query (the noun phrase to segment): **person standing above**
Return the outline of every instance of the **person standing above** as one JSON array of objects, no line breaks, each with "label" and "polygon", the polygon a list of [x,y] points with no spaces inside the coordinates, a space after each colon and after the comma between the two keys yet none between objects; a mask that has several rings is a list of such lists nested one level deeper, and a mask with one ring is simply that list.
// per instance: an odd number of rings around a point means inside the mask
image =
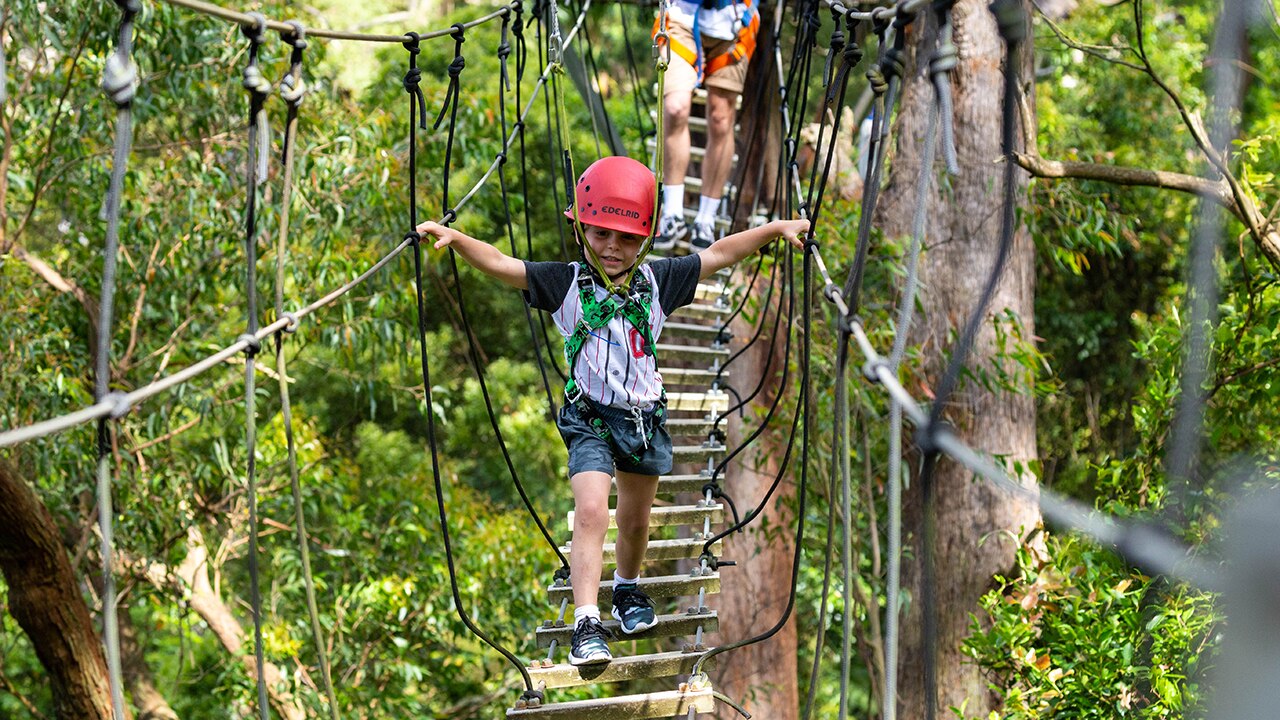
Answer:
[{"label": "person standing above", "polygon": [[[736,103],[743,90],[750,57],[755,48],[760,16],[754,0],[669,0],[666,31],[671,44],[670,63],[666,71],[663,93],[664,152],[662,214],[654,241],[655,250],[667,250],[687,234],[694,247],[707,248],[715,241],[715,218],[731,168],[735,146]],[[701,169],[702,188],[697,215],[691,229],[684,222],[684,182],[690,155],[689,117],[694,89],[701,84],[707,88],[707,146]],[[658,43],[661,18],[655,24],[653,35]]]}]

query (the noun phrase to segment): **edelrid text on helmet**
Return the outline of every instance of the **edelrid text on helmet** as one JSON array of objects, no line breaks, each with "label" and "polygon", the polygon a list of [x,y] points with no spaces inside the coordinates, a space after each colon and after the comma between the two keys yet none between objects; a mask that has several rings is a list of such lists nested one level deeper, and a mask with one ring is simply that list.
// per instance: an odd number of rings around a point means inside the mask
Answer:
[{"label": "edelrid text on helmet", "polygon": [[[652,235],[652,222],[656,200],[656,183],[654,173],[642,163],[625,156],[609,156],[596,161],[582,173],[575,187],[577,217],[582,223],[646,237]],[[570,219],[575,218],[575,208],[571,206],[563,213]]]}]

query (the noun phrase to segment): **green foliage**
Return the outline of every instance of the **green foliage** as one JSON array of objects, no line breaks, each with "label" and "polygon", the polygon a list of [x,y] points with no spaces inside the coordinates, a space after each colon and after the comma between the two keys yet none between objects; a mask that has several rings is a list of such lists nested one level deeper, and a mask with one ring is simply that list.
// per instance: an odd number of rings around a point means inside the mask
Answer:
[{"label": "green foliage", "polygon": [[1050,536],[1045,547],[1024,546],[1019,552],[1016,571],[983,599],[984,618],[974,620],[973,635],[964,643],[965,652],[985,669],[993,690],[1002,695],[1005,705],[999,717],[1014,720],[1037,718],[1166,718],[1195,717],[1204,715],[1205,676],[1212,663],[1211,645],[1222,621],[1211,595],[1138,575],[1113,556],[1070,536]]}]

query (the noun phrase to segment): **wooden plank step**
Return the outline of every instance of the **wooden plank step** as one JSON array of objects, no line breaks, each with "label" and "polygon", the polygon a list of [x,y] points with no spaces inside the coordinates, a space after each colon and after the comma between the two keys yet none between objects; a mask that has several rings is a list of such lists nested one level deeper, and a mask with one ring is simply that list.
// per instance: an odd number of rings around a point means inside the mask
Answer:
[{"label": "wooden plank step", "polygon": [[[690,160],[700,162],[705,158],[706,152],[705,148],[690,144]],[[647,150],[651,153],[655,150],[655,138],[652,136],[648,136],[645,142]],[[736,151],[732,157],[732,163],[735,167],[739,161],[739,156]]]},{"label": "wooden plank step", "polygon": [[730,371],[726,370],[722,373],[708,369],[694,368],[666,367],[661,370],[664,386],[686,385],[695,386],[700,389],[709,387],[718,376],[721,380],[727,382],[730,377]]},{"label": "wooden plank step", "polygon": [[[668,506],[651,508],[649,526],[654,527],[701,524],[706,516],[710,516],[713,523],[722,521],[724,516],[724,505],[716,503],[707,506],[703,500],[696,505]],[[575,511],[568,511],[566,515],[567,529],[572,532],[574,523]],[[609,529],[616,529],[616,509],[609,509]]]},{"label": "wooden plank step", "polygon": [[715,710],[715,701],[711,686],[696,690],[676,690],[608,698],[581,700],[547,704],[534,708],[507,710],[507,717],[520,720],[646,720],[652,718],[685,718],[691,707],[697,713],[709,713]]},{"label": "wooden plank step", "polygon": [[729,358],[730,352],[727,347],[717,348],[694,345],[685,345],[658,343],[655,350],[663,361],[669,362],[676,359],[705,362],[708,366],[717,359],[723,360]]},{"label": "wooden plank step", "polygon": [[701,324],[675,321],[677,322],[666,322],[663,327],[663,338],[672,335],[687,338],[696,338],[711,343],[719,336],[721,329],[718,324]]},{"label": "wooden plank step", "polygon": [[[603,620],[604,626],[620,638],[631,639],[689,636],[695,635],[699,625],[703,628],[704,634],[718,631],[718,613],[712,609],[700,614],[682,613],[656,616],[657,624],[653,627],[635,634],[625,635],[618,629],[619,622],[611,618]],[[566,647],[570,643],[573,627],[562,623],[558,626],[541,626],[536,629],[537,647],[547,648],[554,639],[560,647]]]},{"label": "wooden plank step", "polygon": [[727,452],[727,447],[718,443],[713,446],[673,446],[673,462],[678,463],[703,462],[710,458],[718,458]]},{"label": "wooden plank step", "polygon": [[729,397],[727,393],[721,391],[715,392],[686,393],[682,392],[668,393],[668,411],[674,411],[714,412],[718,414],[723,414],[727,408]]},{"label": "wooden plank step", "polygon": [[673,313],[672,317],[709,319],[720,320],[732,312],[734,308],[727,303],[717,304],[713,302],[697,302],[681,307]]},{"label": "wooden plank step", "polygon": [[584,666],[573,666],[566,662],[546,667],[528,668],[529,675],[535,684],[542,683],[548,689],[572,687],[595,683],[618,682],[650,678],[663,678],[690,673],[701,654],[674,651],[642,655],[615,657],[610,663]]},{"label": "wooden plank step", "polygon": [[[704,418],[669,418],[666,422],[669,434],[674,437],[689,436],[694,436],[704,439],[712,430],[714,423]],[[723,432],[727,431],[727,420],[719,422],[719,430]]]},{"label": "wooden plank step", "polygon": [[[694,104],[705,104],[707,100],[708,94],[705,87],[698,87],[694,90],[692,98]],[[735,103],[735,109],[739,111],[742,109],[742,94],[740,93],[736,96]]]},{"label": "wooden plank step", "polygon": [[[705,541],[700,539],[688,538],[669,540],[649,540],[644,557],[646,561],[658,561],[700,558]],[[616,562],[616,544],[611,542],[603,544],[602,553],[602,559],[606,564]],[[718,541],[712,545],[712,553],[719,556],[722,550],[722,541]],[[560,547],[560,551],[568,555],[571,551],[572,543],[570,542]]]},{"label": "wooden plank step", "polygon": [[701,300],[715,303],[715,301],[723,296],[731,296],[732,293],[727,291],[723,285],[707,283],[699,283],[696,289],[695,296],[695,300]]},{"label": "wooden plank step", "polygon": [[[702,487],[710,480],[710,475],[693,474],[663,476],[659,478],[658,494],[669,494],[687,492],[700,492]],[[610,494],[616,495],[616,480]]]},{"label": "wooden plank step", "polygon": [[[708,594],[718,593],[720,586],[720,576],[717,571],[704,575],[694,576],[686,574],[679,575],[640,577],[639,585],[650,598],[671,598],[697,595],[699,590],[705,588]],[[567,599],[572,603],[572,585],[568,583],[562,585],[554,585],[547,588],[548,596],[551,603],[558,606],[562,599]],[[598,605],[610,608],[612,600],[612,582],[602,582],[598,596]]]},{"label": "wooden plank step", "polygon": [[[691,130],[704,133],[706,132],[707,124],[706,118],[701,116],[696,116],[691,114],[688,120],[689,126]],[[656,122],[657,117],[657,109],[649,109],[650,119]],[[736,137],[741,131],[741,126],[739,122],[735,122],[734,132]]]}]

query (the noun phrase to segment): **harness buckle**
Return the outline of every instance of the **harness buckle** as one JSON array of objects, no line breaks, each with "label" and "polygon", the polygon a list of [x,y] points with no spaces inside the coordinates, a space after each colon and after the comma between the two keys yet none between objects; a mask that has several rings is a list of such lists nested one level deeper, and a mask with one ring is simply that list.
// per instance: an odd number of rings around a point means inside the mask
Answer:
[{"label": "harness buckle", "polygon": [[631,416],[636,428],[637,434],[641,437],[646,451],[649,447],[649,442],[648,435],[644,419],[644,411],[637,405],[632,405],[630,409]]}]

